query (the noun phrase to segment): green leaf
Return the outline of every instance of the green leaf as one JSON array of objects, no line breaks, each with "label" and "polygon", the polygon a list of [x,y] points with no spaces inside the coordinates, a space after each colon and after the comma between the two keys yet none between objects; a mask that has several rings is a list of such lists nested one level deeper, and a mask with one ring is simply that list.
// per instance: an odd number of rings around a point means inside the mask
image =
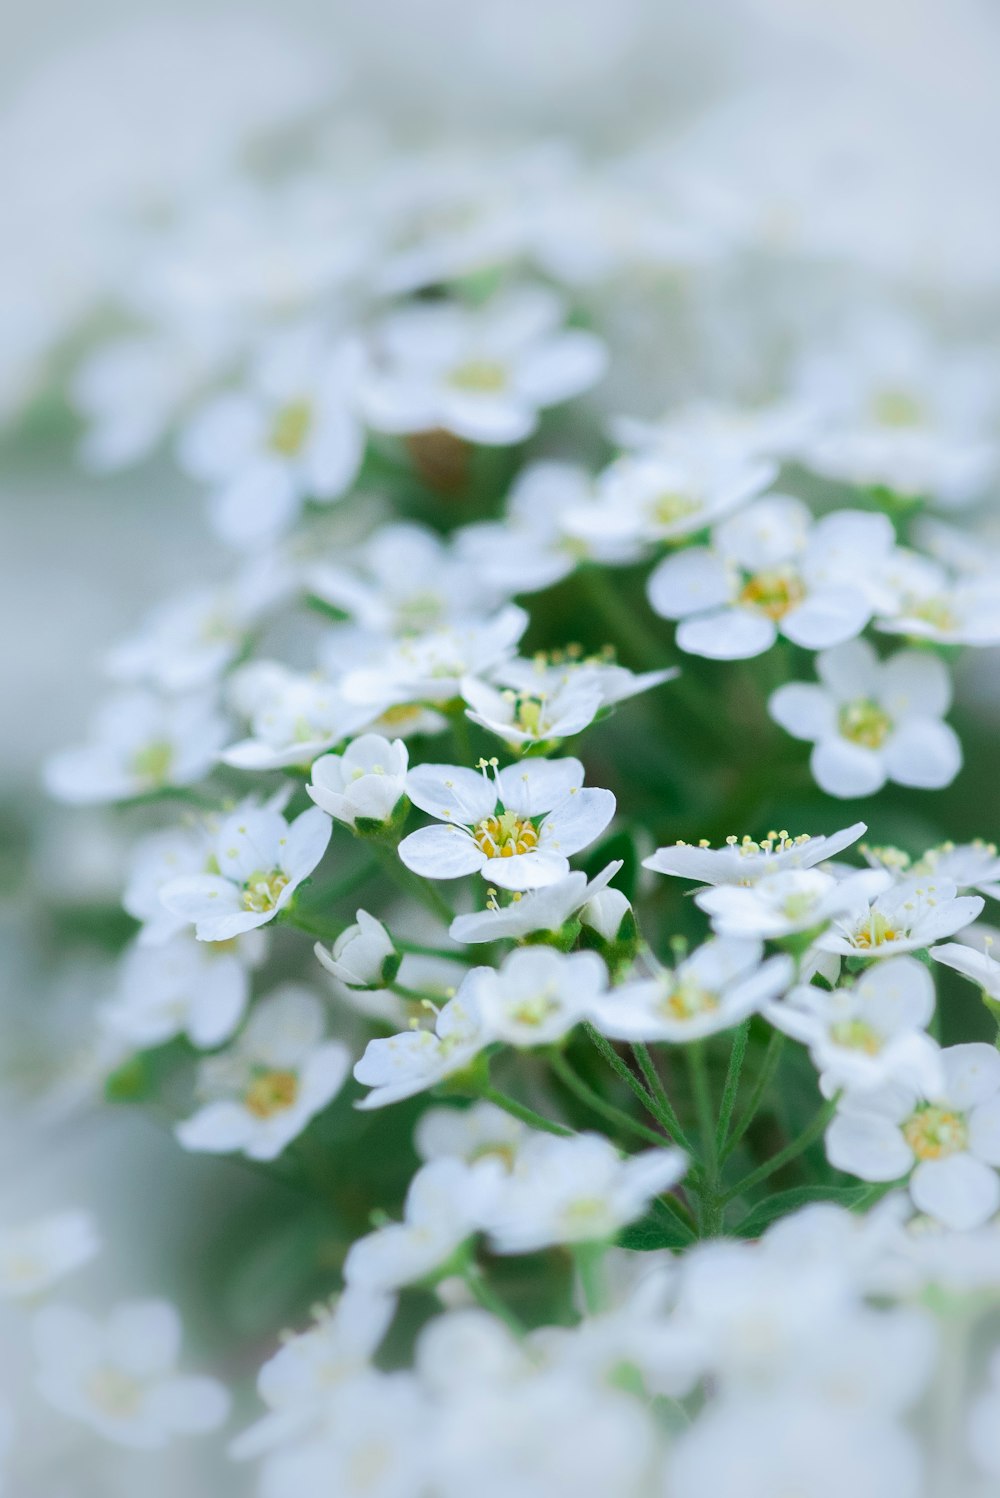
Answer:
[{"label": "green leaf", "polygon": [[650,1213],[626,1227],[618,1234],[617,1241],[619,1246],[635,1251],[644,1252],[667,1249],[678,1250],[689,1247],[695,1236],[680,1223],[665,1212]]},{"label": "green leaf", "polygon": [[763,1230],[773,1222],[802,1206],[812,1202],[825,1201],[849,1208],[860,1205],[871,1193],[871,1185],[866,1184],[858,1186],[810,1185],[795,1188],[777,1193],[755,1206],[736,1228],[737,1235],[748,1238],[758,1237]]}]

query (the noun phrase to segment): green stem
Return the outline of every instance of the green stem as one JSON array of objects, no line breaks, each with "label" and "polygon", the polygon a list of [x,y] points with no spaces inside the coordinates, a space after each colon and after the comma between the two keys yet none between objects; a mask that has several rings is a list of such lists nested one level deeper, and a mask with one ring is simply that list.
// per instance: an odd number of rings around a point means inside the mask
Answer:
[{"label": "green stem", "polygon": [[606,1062],[632,1091],[651,1115],[656,1117],[656,1104],[654,1099],[605,1037],[590,1023],[586,1022],[583,1027],[587,1036]]},{"label": "green stem", "polygon": [[676,1143],[686,1150],[689,1154],[694,1154],[691,1142],[682,1127],[665,1089],[647,1045],[637,1041],[631,1048],[656,1105],[656,1111],[654,1115]]},{"label": "green stem", "polygon": [[436,1012],[441,1006],[441,994],[435,995],[422,990],[412,988],[394,981],[387,985],[391,992],[408,1001],[432,1007]]},{"label": "green stem", "polygon": [[724,1086],[716,1133],[716,1150],[721,1153],[725,1144],[737,1095],[748,1042],[751,1020],[747,1018],[736,1030],[733,1038],[727,1074]]},{"label": "green stem", "polygon": [[461,708],[451,715],[451,726],[455,745],[456,763],[465,766],[471,766],[472,760],[472,748],[470,722],[466,714],[464,702]]},{"label": "green stem", "polygon": [[570,1137],[574,1135],[574,1130],[549,1119],[492,1086],[488,1085],[481,1088],[479,1095],[530,1127],[561,1137]]},{"label": "green stem", "polygon": [[784,1166],[800,1156],[824,1131],[836,1109],[837,1099],[831,1099],[824,1104],[807,1127],[782,1150],[751,1173],[724,1194],[723,1203],[727,1202],[752,1190]]},{"label": "green stem", "polygon": [[604,1270],[605,1245],[601,1243],[580,1243],[573,1246],[573,1256],[585,1308],[589,1315],[599,1315],[607,1306],[607,1285]]},{"label": "green stem", "polygon": [[416,875],[403,864],[399,858],[397,850],[392,848],[381,848],[379,852],[386,871],[403,892],[421,901],[437,916],[449,925],[454,918],[454,912],[433,883]]},{"label": "green stem", "polygon": [[432,957],[471,965],[475,964],[476,959],[467,952],[457,948],[453,950],[412,941],[397,936],[393,934],[392,938],[394,946],[403,953]]},{"label": "green stem", "polygon": [[557,1053],[550,1058],[552,1069],[565,1087],[592,1110],[625,1131],[630,1132],[661,1148],[670,1142],[666,1137],[647,1127],[603,1098],[572,1070],[565,1058]]},{"label": "green stem", "polygon": [[709,1079],[704,1041],[696,1041],[685,1048],[685,1058],[689,1069],[698,1125],[699,1146],[710,1189],[713,1188],[717,1173],[718,1159],[716,1144],[716,1119]]},{"label": "green stem", "polygon": [[294,927],[325,942],[333,943],[348,927],[348,923],[334,923],[312,915],[308,915],[293,907],[286,907],[282,913],[283,923]]},{"label": "green stem", "polygon": [[740,1141],[755,1117],[763,1097],[777,1069],[785,1043],[785,1035],[776,1029],[771,1036],[757,1080],[747,1106],[721,1152],[721,1158],[723,1162],[729,1157]]},{"label": "green stem", "polygon": [[464,1280],[469,1290],[479,1305],[502,1320],[517,1337],[524,1337],[526,1329],[515,1314],[489,1284],[478,1265],[470,1263],[463,1276]]}]

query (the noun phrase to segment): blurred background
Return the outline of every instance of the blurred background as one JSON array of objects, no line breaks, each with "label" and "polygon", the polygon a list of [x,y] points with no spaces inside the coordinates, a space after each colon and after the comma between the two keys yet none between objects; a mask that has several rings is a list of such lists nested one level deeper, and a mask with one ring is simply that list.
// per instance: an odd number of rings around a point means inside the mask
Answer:
[{"label": "blurred background", "polygon": [[[617,284],[604,294],[618,371],[601,395],[607,412],[660,413],[675,395],[740,393],[749,383],[767,387],[769,363],[800,321],[835,316],[845,278],[856,296],[901,288],[943,328],[997,337],[1000,212],[995,142],[1000,138],[1000,11],[988,0],[690,0],[431,0],[289,1],[272,8],[137,0],[38,0],[7,15],[0,58],[0,188],[7,222],[0,252],[0,549],[2,924],[0,1227],[70,1204],[94,1211],[106,1247],[73,1292],[98,1307],[119,1296],[167,1295],[184,1309],[192,1358],[228,1376],[247,1372],[219,1366],[224,1309],[211,1266],[223,1234],[252,1233],[261,1216],[279,1217],[288,1200],[224,1165],[183,1155],[149,1117],[101,1106],[88,1019],[108,989],[113,941],[95,914],[116,902],[128,830],[123,819],[48,806],[38,785],[40,760],[79,735],[100,690],[100,658],[158,596],[217,573],[220,561],[197,494],[162,453],[121,474],[92,475],[75,459],[81,429],[64,396],[66,369],[102,317],[135,222],[153,223],[240,164],[296,152],[308,138],[314,160],[357,161],[400,142],[489,154],[538,142],[569,142],[584,162],[627,151],[697,198],[703,223],[789,256],[784,276],[763,281],[759,297],[726,267]],[[207,1440],[151,1461],[112,1450],[35,1409],[8,1490],[18,1498],[117,1498],[117,1494],[243,1493],[251,1480]],[[962,676],[964,723],[979,726],[979,763],[990,757],[999,693],[994,652],[982,652]],[[31,1372],[19,1313],[4,1311],[1,1395],[18,1407]],[[956,836],[996,830],[996,808],[964,803],[961,784],[944,807]],[[248,1323],[250,1368],[269,1347],[271,1303],[257,1328]],[[281,1268],[266,1258],[240,1292],[251,1305]]]}]

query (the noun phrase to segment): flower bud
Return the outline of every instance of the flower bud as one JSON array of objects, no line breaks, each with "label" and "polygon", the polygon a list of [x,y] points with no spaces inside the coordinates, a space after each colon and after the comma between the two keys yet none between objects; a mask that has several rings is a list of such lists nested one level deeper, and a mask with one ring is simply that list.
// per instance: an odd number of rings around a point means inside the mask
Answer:
[{"label": "flower bud", "polygon": [[606,887],[594,895],[583,907],[580,913],[581,923],[592,928],[605,942],[613,943],[619,939],[623,922],[631,911],[631,904],[625,895],[617,889]]},{"label": "flower bud", "polygon": [[401,802],[405,805],[405,781],[408,764],[408,752],[402,740],[389,741],[377,734],[366,734],[353,741],[342,755],[325,754],[314,762],[308,792],[314,802],[332,817],[363,833],[377,832],[392,824],[397,817]]},{"label": "flower bud", "polygon": [[401,954],[397,952],[384,926],[364,910],[357,910],[357,923],[342,932],[329,952],[320,944],[316,945],[315,952],[322,965],[349,989],[376,990],[386,988],[395,978],[401,962]]}]

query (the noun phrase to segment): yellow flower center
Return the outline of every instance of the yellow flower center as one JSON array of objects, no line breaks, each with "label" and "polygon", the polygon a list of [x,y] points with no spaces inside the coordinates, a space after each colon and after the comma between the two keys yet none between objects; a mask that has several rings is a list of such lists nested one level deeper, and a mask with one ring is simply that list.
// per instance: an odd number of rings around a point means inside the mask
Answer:
[{"label": "yellow flower center", "polygon": [[307,400],[299,399],[290,402],[280,408],[274,418],[269,437],[269,446],[275,452],[284,457],[290,458],[296,456],[302,449],[312,424],[313,418],[311,405]]},{"label": "yellow flower center", "polygon": [[760,612],[775,620],[779,620],[801,603],[805,596],[805,588],[797,574],[789,568],[773,568],[763,570],[751,576],[744,585],[739,596],[739,602]]},{"label": "yellow flower center", "polygon": [[942,631],[951,631],[958,627],[958,618],[945,599],[937,598],[932,598],[920,602],[911,609],[914,617]]},{"label": "yellow flower center", "polygon": [[670,525],[682,520],[697,512],[701,507],[698,501],[685,494],[665,492],[656,497],[651,507],[652,519],[663,525]]},{"label": "yellow flower center", "polygon": [[244,884],[242,903],[245,910],[261,913],[273,910],[281,893],[288,884],[288,875],[278,868],[269,871],[259,870],[251,874]]},{"label": "yellow flower center", "polygon": [[901,929],[892,925],[886,915],[873,910],[859,926],[854,934],[854,945],[862,949],[869,949],[897,940],[903,933]]},{"label": "yellow flower center", "polygon": [[504,389],[508,381],[507,369],[498,362],[485,359],[471,359],[453,367],[448,376],[448,383],[458,389],[474,393],[496,393]]},{"label": "yellow flower center", "polygon": [[686,1020],[717,1010],[719,1006],[718,994],[702,987],[691,979],[682,979],[667,989],[661,1003],[661,1009],[666,1016],[673,1019]]},{"label": "yellow flower center", "polygon": [[541,726],[541,717],[545,702],[545,697],[516,693],[512,691],[505,694],[512,705],[512,726],[532,735],[538,736]]},{"label": "yellow flower center", "polygon": [[260,1073],[253,1080],[244,1095],[244,1105],[256,1118],[267,1119],[291,1107],[296,1101],[299,1087],[297,1075],[289,1070],[274,1070]]},{"label": "yellow flower center", "polygon": [[914,427],[920,425],[924,417],[924,412],[918,400],[910,393],[901,389],[888,388],[877,393],[871,403],[871,413],[877,423],[883,426],[898,428]]},{"label": "yellow flower center", "polygon": [[490,858],[505,858],[526,853],[537,847],[539,840],[538,831],[530,819],[523,818],[511,811],[483,818],[472,830],[473,838],[481,850]]},{"label": "yellow flower center", "polygon": [[873,749],[880,748],[893,727],[891,717],[876,703],[869,699],[858,699],[842,706],[838,716],[838,726],[841,735],[853,743]]},{"label": "yellow flower center", "polygon": [[513,1006],[510,1012],[513,1019],[518,1023],[528,1027],[540,1026],[557,1011],[559,1005],[553,989],[548,988],[534,995],[528,996]]},{"label": "yellow flower center", "polygon": [[968,1142],[968,1127],[963,1114],[935,1105],[927,1105],[916,1110],[903,1125],[903,1136],[919,1160],[933,1160],[942,1159],[966,1149]]},{"label": "yellow flower center", "polygon": [[131,766],[132,772],[135,777],[154,786],[160,786],[167,783],[173,763],[174,753],[172,745],[165,741],[154,741],[140,748],[132,757]]},{"label": "yellow flower center", "polygon": [[843,1047],[861,1051],[868,1055],[876,1055],[882,1048],[882,1039],[870,1024],[860,1019],[839,1021],[831,1027],[830,1036],[834,1043]]},{"label": "yellow flower center", "polygon": [[137,1412],[140,1402],[140,1390],[136,1381],[113,1367],[96,1368],[86,1379],[85,1392],[93,1404],[105,1414],[114,1418],[128,1419]]}]

